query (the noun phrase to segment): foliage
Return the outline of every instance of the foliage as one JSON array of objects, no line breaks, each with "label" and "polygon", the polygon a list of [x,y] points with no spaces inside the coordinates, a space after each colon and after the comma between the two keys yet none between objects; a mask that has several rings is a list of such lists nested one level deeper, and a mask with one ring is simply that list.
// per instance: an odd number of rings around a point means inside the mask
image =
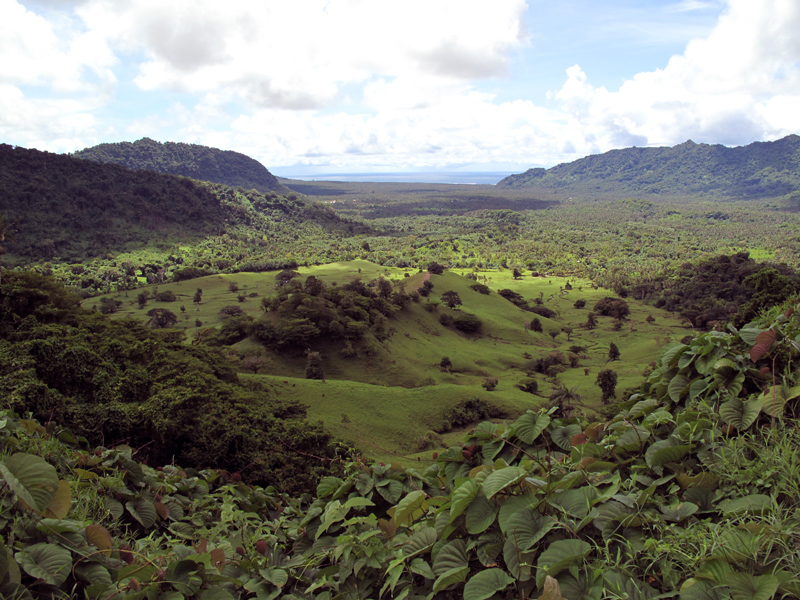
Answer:
[{"label": "foliage", "polygon": [[790,135],[774,142],[758,142],[742,147],[729,148],[721,145],[696,144],[690,140],[674,147],[643,148],[629,148],[593,155],[548,169],[534,168],[520,174],[510,176],[497,183],[498,187],[515,188],[528,188],[539,192],[544,191],[557,192],[560,196],[605,195],[612,194],[618,197],[651,195],[662,196],[690,196],[698,193],[718,198],[759,197],[772,197],[785,195],[800,189],[798,151],[800,147],[800,136]]},{"label": "foliage", "polygon": [[[172,465],[156,470],[136,462],[129,446],[89,449],[85,441],[51,422],[46,427],[6,412],[0,420],[2,490],[4,566],[1,575],[4,595],[158,598],[336,597],[457,597],[478,600],[499,595],[532,598],[767,598],[800,596],[799,526],[796,517],[797,482],[789,462],[796,453],[799,399],[800,311],[773,312],[741,329],[708,333],[665,349],[646,385],[605,422],[582,421],[550,411],[529,411],[509,422],[479,424],[424,469],[353,462],[345,475],[323,477],[313,498],[292,497],[239,483],[234,473],[204,470],[190,473]],[[740,439],[752,451],[734,464]],[[766,393],[762,364],[770,367]]]},{"label": "foliage", "polygon": [[143,170],[188,177],[192,179],[219,183],[232,187],[240,187],[267,192],[272,191],[285,192],[286,190],[264,166],[248,156],[232,151],[225,151],[195,144],[169,142],[161,143],[148,138],[143,138],[135,142],[105,143],[73,153],[74,157],[102,163],[118,165],[133,170]]},{"label": "foliage", "polygon": [[[62,423],[94,443],[123,441],[139,449],[139,458],[160,465],[174,458],[188,467],[212,466],[242,472],[251,481],[269,483],[284,489],[309,490],[320,474],[337,468],[336,458],[344,451],[320,427],[304,422],[305,409],[296,403],[279,399],[259,386],[244,387],[223,354],[204,345],[183,346],[183,334],[173,330],[151,330],[132,320],[115,320],[79,308],[80,299],[45,277],[12,271],[0,285],[0,389],[5,407]],[[312,460],[302,454],[318,456]]]},{"label": "foliage", "polygon": [[608,356],[608,362],[619,360],[620,356],[620,352],[618,346],[612,341],[609,345]]},{"label": "foliage", "polygon": [[623,319],[630,315],[630,309],[627,302],[619,298],[611,297],[606,297],[595,304],[593,311],[602,316],[609,316],[618,319]]},{"label": "foliage", "polygon": [[603,369],[598,374],[595,382],[602,391],[602,396],[601,401],[606,405],[611,399],[615,397],[615,393],[617,382],[617,374],[614,370],[608,369]]},{"label": "foliage", "polygon": [[482,326],[482,322],[480,318],[473,314],[469,313],[459,313],[453,320],[453,326],[460,331],[467,333],[475,333],[480,331]]}]

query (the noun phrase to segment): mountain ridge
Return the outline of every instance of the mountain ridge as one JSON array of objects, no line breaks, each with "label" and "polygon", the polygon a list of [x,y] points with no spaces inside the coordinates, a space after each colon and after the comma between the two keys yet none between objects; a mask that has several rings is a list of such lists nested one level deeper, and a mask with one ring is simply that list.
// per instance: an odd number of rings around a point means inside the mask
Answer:
[{"label": "mountain ridge", "polygon": [[269,170],[256,160],[242,153],[195,144],[179,142],[168,142],[162,143],[146,137],[134,142],[104,143],[73,153],[73,157],[102,163],[119,165],[130,169],[151,171],[166,174],[179,175],[198,180],[224,184],[233,187],[242,187],[263,192],[272,191],[283,193],[289,192]]},{"label": "mountain ridge", "polygon": [[601,154],[588,156],[569,163],[563,163],[549,169],[535,168],[505,178],[496,185],[501,188],[528,189],[559,195],[625,196],[629,195],[698,196],[721,198],[753,198],[778,197],[797,194],[800,190],[800,135],[790,135],[773,142],[755,142],[749,145],[731,148],[720,145],[699,144],[689,140],[673,147],[615,149]]}]

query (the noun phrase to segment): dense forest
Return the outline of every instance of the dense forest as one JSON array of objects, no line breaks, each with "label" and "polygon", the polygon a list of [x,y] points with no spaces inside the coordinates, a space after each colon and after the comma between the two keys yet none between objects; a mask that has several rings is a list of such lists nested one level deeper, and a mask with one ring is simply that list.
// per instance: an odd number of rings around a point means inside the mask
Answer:
[{"label": "dense forest", "polygon": [[[110,160],[135,160],[134,168],[2,145],[0,149],[0,236],[3,270],[0,285],[0,503],[0,595],[18,598],[318,598],[467,598],[750,600],[800,597],[800,523],[797,518],[800,379],[800,224],[785,150],[798,144],[795,137],[735,150],[686,143],[673,149],[628,149],[537,174],[543,180],[570,169],[582,192],[570,199],[526,187],[291,182],[266,191],[244,182],[235,187],[152,170],[247,173],[247,162],[199,147],[151,142],[99,146]],[[635,154],[639,163],[681,175],[661,180],[660,196],[648,195],[627,161]],[[590,173],[618,182],[608,195]],[[708,181],[705,156],[718,177]]]},{"label": "dense forest", "polygon": [[278,181],[265,167],[255,160],[241,153],[221,150],[200,145],[170,142],[160,143],[148,138],[143,138],[135,142],[105,143],[73,153],[72,156],[97,162],[122,166],[132,170],[143,170],[166,174],[179,175],[199,180],[266,192],[286,193],[286,189]]},{"label": "dense forest", "polygon": [[696,144],[690,140],[674,147],[645,148],[628,148],[591,156],[548,169],[537,168],[505,178],[496,185],[505,188],[528,188],[547,195],[556,194],[563,196],[585,195],[618,197],[625,196],[700,197],[722,199],[790,196],[797,210],[800,196],[800,136],[791,135],[774,142],[758,142],[742,147],[729,148],[721,145]]}]

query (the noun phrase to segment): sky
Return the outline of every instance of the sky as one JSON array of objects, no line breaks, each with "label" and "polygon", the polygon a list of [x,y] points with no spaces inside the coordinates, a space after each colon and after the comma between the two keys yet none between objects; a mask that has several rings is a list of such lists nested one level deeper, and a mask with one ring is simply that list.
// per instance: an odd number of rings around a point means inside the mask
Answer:
[{"label": "sky", "polygon": [[141,138],[201,144],[246,153],[280,176],[342,173],[522,171],[531,167],[547,167],[616,148],[675,145],[686,141],[737,146],[800,132],[800,0],[227,0],[0,0],[0,143],[67,153],[105,142],[134,141]]}]

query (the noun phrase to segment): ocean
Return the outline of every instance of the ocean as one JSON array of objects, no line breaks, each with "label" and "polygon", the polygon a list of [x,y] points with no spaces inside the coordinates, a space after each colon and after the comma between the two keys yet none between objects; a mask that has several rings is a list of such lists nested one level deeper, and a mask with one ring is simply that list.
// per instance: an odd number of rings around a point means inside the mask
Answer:
[{"label": "ocean", "polygon": [[406,183],[472,184],[493,185],[514,172],[391,172],[387,173],[323,173],[311,175],[293,175],[280,173],[279,177],[303,181],[369,182]]}]

